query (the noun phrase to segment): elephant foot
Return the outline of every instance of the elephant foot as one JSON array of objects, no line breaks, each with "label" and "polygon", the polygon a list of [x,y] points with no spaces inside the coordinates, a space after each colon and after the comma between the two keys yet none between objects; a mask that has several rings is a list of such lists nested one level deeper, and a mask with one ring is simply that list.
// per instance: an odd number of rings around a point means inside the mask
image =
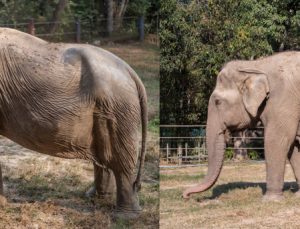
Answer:
[{"label": "elephant foot", "polygon": [[279,202],[285,199],[284,198],[284,197],[282,193],[266,193],[263,197],[263,202]]},{"label": "elephant foot", "polygon": [[142,209],[134,210],[124,210],[116,208],[118,209],[114,210],[113,214],[113,218],[116,219],[130,220],[135,219],[139,217],[142,211]]},{"label": "elephant foot", "polygon": [[5,197],[1,195],[0,196],[0,207],[4,207],[7,203],[7,201]]}]

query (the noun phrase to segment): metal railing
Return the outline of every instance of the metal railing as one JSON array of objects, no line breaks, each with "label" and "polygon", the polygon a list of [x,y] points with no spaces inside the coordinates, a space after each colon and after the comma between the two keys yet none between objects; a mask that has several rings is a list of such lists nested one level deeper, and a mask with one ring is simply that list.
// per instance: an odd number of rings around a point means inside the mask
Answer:
[{"label": "metal railing", "polygon": [[[207,153],[205,132],[206,126],[204,125],[161,125],[160,150],[160,164],[163,165],[173,166],[196,165],[206,163],[208,157]],[[225,157],[230,158],[236,157],[236,155],[240,154],[251,159],[262,159],[264,151],[263,142],[263,127],[258,127],[258,128],[246,130],[242,132],[238,132],[233,136],[227,137],[225,152]],[[166,131],[172,127],[173,131]],[[181,135],[176,135],[176,133],[181,133]],[[182,131],[184,129],[187,131]]]},{"label": "metal railing", "polygon": [[[35,21],[34,19],[30,19],[25,21],[15,22],[8,22],[0,21],[0,27],[14,28],[19,30],[41,38],[53,41],[85,42],[88,41],[101,38],[101,40],[114,41],[122,41],[122,39],[138,39],[142,41],[144,39],[145,29],[144,17],[124,17],[122,23],[117,25],[114,25],[115,29],[110,36],[107,36],[107,30],[106,25],[108,20],[104,18],[99,18],[95,21],[89,20],[80,20],[75,18],[71,18],[66,20],[60,21]],[[50,33],[50,28],[52,24],[56,24],[55,32]],[[156,34],[158,34],[158,30],[157,28]]]}]

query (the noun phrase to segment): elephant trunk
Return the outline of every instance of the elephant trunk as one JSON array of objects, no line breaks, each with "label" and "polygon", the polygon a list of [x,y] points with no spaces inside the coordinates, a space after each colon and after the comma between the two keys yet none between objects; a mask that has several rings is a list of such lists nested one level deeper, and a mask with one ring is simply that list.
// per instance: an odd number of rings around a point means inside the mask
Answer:
[{"label": "elephant trunk", "polygon": [[220,122],[216,108],[212,101],[209,104],[208,114],[207,127],[206,135],[208,154],[208,172],[203,182],[198,185],[194,187],[189,188],[183,192],[183,198],[188,198],[190,194],[202,192],[210,188],[216,182],[221,170],[223,163],[224,156],[225,146],[224,128]]}]

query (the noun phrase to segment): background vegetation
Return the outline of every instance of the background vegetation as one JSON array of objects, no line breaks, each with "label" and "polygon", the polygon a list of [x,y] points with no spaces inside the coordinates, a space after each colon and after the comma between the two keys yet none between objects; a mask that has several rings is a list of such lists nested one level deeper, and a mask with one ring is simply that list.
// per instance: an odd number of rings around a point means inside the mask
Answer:
[{"label": "background vegetation", "polygon": [[0,24],[21,29],[17,23],[27,23],[32,18],[38,26],[36,28],[39,34],[49,34],[70,32],[75,29],[74,20],[80,20],[82,24],[82,31],[94,36],[104,36],[109,37],[114,36],[120,36],[121,33],[132,32],[131,30],[137,30],[137,18],[143,16],[146,20],[145,26],[146,32],[151,33],[157,32],[158,22],[158,16],[159,0],[153,0],[91,0],[87,1],[83,0],[39,0],[35,1],[31,0],[0,0]]},{"label": "background vegetation", "polygon": [[161,124],[203,124],[206,120],[208,99],[214,87],[215,79],[223,64],[232,59],[254,59],[280,51],[291,50],[300,50],[300,2],[296,0],[230,0],[226,1],[218,0],[187,0],[183,1],[173,0],[165,0],[161,2],[160,19],[160,37],[161,49],[160,84],[161,91],[160,110],[160,118]]}]

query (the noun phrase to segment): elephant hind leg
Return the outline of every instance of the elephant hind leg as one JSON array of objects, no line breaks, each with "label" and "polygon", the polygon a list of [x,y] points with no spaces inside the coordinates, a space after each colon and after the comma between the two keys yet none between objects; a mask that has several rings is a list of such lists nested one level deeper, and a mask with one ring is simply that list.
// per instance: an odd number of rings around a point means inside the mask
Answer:
[{"label": "elephant hind leg", "polygon": [[111,137],[113,139],[112,146],[113,152],[113,156],[109,167],[113,172],[116,180],[117,194],[117,199],[116,208],[114,212],[114,218],[132,219],[137,217],[141,214],[141,209],[139,203],[138,194],[136,189],[134,185],[136,179],[135,170],[136,165],[137,161],[137,146],[136,142],[137,136],[137,130],[134,124],[133,124],[124,118],[124,122],[128,124],[126,125],[118,126],[118,128],[111,128],[113,129]]},{"label": "elephant hind leg", "polygon": [[4,194],[3,189],[3,183],[2,174],[1,163],[0,165],[0,195],[3,195]]},{"label": "elephant hind leg", "polygon": [[137,161],[137,134],[139,119],[139,112],[128,103],[120,104],[116,104],[115,108],[120,110],[113,112],[108,112],[107,115],[98,115],[94,120],[94,133],[96,152],[100,155],[96,155],[100,163],[101,163],[113,171],[116,182],[117,194],[117,199],[116,208],[114,213],[114,217],[119,218],[129,219],[138,217],[141,211],[139,204],[138,195],[134,187],[134,184],[136,177],[135,173],[134,173]]},{"label": "elephant hind leg", "polygon": [[113,157],[112,152],[112,143],[111,134],[112,130],[111,126],[112,124],[110,120],[103,118],[99,117],[95,117],[93,130],[94,146],[95,157],[96,157],[99,163],[106,167],[106,168],[98,166],[94,162],[94,185],[86,192],[86,196],[89,197],[97,196],[101,198],[107,197],[112,195],[115,189],[115,180],[112,171],[108,168],[110,164]]},{"label": "elephant hind leg", "polygon": [[[298,187],[300,187],[300,146],[298,142],[296,140],[295,145],[291,150],[288,156],[291,166],[295,176]],[[297,191],[296,195],[300,197],[300,191]]]},{"label": "elephant hind leg", "polygon": [[139,201],[137,192],[133,186],[134,180],[135,182],[135,177],[133,174],[129,176],[126,174],[118,171],[114,171],[116,179],[117,189],[117,204],[116,208],[114,212],[114,217],[116,218],[127,219],[132,219],[137,218],[140,214],[142,209],[141,208],[139,204]]},{"label": "elephant hind leg", "polygon": [[114,176],[111,170],[106,168],[100,167],[95,164],[94,165],[94,185],[86,192],[86,196],[88,197],[92,197],[96,196],[100,198],[102,198],[111,197],[115,189],[115,181]]},{"label": "elephant hind leg", "polygon": [[4,206],[6,203],[6,198],[4,197],[3,184],[2,174],[1,163],[0,166],[0,206]]}]

